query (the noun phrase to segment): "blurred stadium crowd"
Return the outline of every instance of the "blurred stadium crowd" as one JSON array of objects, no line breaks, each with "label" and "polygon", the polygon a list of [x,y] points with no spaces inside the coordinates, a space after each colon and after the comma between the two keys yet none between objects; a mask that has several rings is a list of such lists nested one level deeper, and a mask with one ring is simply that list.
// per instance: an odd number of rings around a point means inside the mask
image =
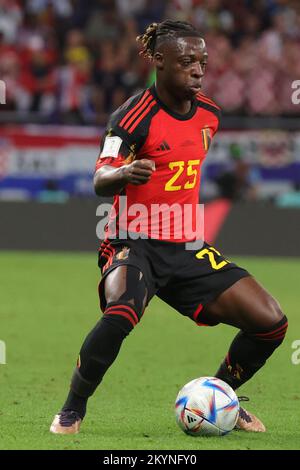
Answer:
[{"label": "blurred stadium crowd", "polygon": [[0,0],[0,78],[5,81],[7,89],[7,103],[1,109],[18,113],[37,113],[43,118],[43,122],[56,123],[105,125],[109,113],[116,108],[129,96],[153,80],[151,65],[139,57],[136,36],[143,31],[148,24],[170,18],[190,21],[202,31],[208,45],[209,61],[204,91],[215,99],[226,113],[238,115],[290,115],[299,112],[299,108],[291,103],[291,82],[300,77],[300,0],[165,0]]}]

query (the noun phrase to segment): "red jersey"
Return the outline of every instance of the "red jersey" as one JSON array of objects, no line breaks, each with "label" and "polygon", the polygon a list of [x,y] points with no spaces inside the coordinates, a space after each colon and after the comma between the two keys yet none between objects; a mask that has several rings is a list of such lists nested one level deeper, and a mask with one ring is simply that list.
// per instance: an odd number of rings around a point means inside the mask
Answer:
[{"label": "red jersey", "polygon": [[[118,229],[132,233],[144,234],[146,237],[175,242],[186,242],[200,238],[195,231],[196,216],[199,209],[199,195],[201,172],[201,167],[219,123],[220,109],[214,102],[200,92],[192,102],[190,111],[184,115],[176,113],[168,108],[159,98],[154,85],[141,93],[132,97],[112,114],[101,147],[101,151],[96,164],[96,171],[103,165],[118,167],[137,159],[147,159],[155,162],[155,169],[148,183],[140,185],[127,184],[121,192],[114,197],[114,204],[109,226],[116,217],[118,221]],[[120,203],[120,196],[126,196],[126,206]]]}]

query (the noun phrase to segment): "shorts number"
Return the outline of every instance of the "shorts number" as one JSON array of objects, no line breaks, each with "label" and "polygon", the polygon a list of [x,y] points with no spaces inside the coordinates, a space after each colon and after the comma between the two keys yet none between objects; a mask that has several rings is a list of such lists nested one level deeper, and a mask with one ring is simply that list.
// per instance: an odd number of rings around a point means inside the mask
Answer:
[{"label": "shorts number", "polygon": [[[185,161],[176,161],[174,162],[170,162],[169,165],[170,170],[178,169],[176,172],[165,185],[165,191],[177,191],[182,189],[182,186],[183,185],[176,185],[174,184],[178,179],[185,169]],[[191,189],[195,187],[197,179],[198,172],[198,168],[193,167],[199,167],[200,160],[190,160],[187,162],[186,173],[187,177],[192,177],[192,179],[185,182],[183,189]]]},{"label": "shorts number", "polygon": [[206,248],[199,251],[195,256],[199,259],[203,259],[207,255],[209,259],[211,265],[213,269],[218,270],[222,268],[230,262],[228,260],[224,260],[219,263],[218,264],[215,258],[215,253],[220,256],[222,255],[219,251],[212,247],[209,248]]}]

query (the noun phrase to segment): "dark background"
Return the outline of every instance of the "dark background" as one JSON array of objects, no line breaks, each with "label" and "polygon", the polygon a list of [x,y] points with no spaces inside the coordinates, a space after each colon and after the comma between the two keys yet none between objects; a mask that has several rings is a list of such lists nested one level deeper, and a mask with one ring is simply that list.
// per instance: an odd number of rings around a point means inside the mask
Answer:
[{"label": "dark background", "polygon": [[[0,214],[1,226],[0,249],[9,250],[47,250],[70,251],[95,251],[95,256],[99,245],[96,235],[96,226],[100,219],[96,214],[96,209],[101,200],[73,200],[61,205],[56,204],[22,203],[0,203]],[[299,256],[300,217],[298,209],[280,209],[269,204],[245,203],[235,203],[232,208],[216,240],[216,246],[225,253],[230,255]]]}]

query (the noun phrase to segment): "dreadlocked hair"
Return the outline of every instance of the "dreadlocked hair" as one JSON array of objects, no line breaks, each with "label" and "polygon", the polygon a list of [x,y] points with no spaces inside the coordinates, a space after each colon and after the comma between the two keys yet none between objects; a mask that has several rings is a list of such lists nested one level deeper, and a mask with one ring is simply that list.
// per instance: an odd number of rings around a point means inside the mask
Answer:
[{"label": "dreadlocked hair", "polygon": [[143,48],[140,52],[140,55],[152,59],[157,41],[159,38],[166,39],[177,38],[187,36],[194,36],[201,37],[201,35],[194,26],[187,22],[181,21],[166,20],[160,23],[151,23],[147,28],[145,33],[141,35],[137,36],[136,40],[142,43]]}]

